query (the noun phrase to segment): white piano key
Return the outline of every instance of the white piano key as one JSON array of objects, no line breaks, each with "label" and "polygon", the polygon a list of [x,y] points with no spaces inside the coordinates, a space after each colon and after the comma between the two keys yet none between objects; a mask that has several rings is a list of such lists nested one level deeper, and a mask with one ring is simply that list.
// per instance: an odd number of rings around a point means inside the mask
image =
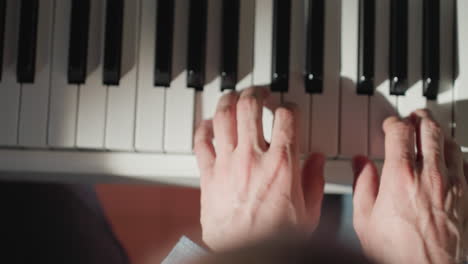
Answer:
[{"label": "white piano key", "polygon": [[374,95],[370,97],[369,116],[369,146],[370,156],[375,159],[384,159],[384,135],[382,126],[383,122],[387,117],[398,114],[396,107],[397,100],[396,96],[390,94],[390,83],[388,73],[389,62],[388,59],[389,54],[390,8],[390,0],[381,0],[376,2],[376,17],[375,46],[375,63],[374,84],[375,88]]},{"label": "white piano key", "polygon": [[456,127],[454,132],[455,139],[462,147],[464,151],[468,151],[468,122],[466,121],[468,110],[468,32],[466,29],[466,25],[468,25],[468,2],[467,0],[457,0],[457,7],[456,12],[457,22],[457,26],[456,30],[458,35],[456,46],[458,50],[458,56],[457,71],[455,83],[455,112],[454,114]]},{"label": "white piano key", "polygon": [[439,66],[440,76],[439,90],[437,100],[427,100],[426,107],[430,109],[434,116],[441,126],[446,134],[451,137],[453,128],[452,122],[453,110],[453,70],[453,53],[454,7],[454,0],[446,0],[440,2],[440,54]]},{"label": "white piano key", "polygon": [[73,147],[75,144],[76,121],[78,98],[78,85],[72,85],[68,84],[67,76],[71,13],[72,0],[64,0],[62,1],[56,1],[55,9],[54,28],[53,42],[51,83],[50,98],[49,123],[48,132],[48,145],[54,147]]},{"label": "white piano key", "polygon": [[422,12],[423,8],[422,4],[422,0],[415,0],[411,1],[407,1],[409,5],[408,10],[408,52],[408,89],[405,95],[398,97],[398,112],[403,117],[410,115],[414,110],[426,107],[426,100],[423,94],[422,69],[422,31],[423,25]]},{"label": "white piano key", "polygon": [[253,73],[254,85],[270,85],[271,81],[272,56],[273,24],[273,0],[256,0],[255,13],[255,26],[254,49],[254,64]]},{"label": "white piano key", "polygon": [[[271,84],[272,67],[273,33],[273,24],[274,0],[256,0],[255,13],[254,53],[253,80],[253,85],[258,86],[266,86]],[[279,106],[281,102],[281,94],[277,93],[271,93],[270,97],[269,97],[263,112],[263,127],[265,139],[269,142],[271,141],[271,137],[274,115],[273,115],[275,108]]]},{"label": "white piano key", "polygon": [[18,122],[20,94],[20,85],[16,82],[17,50],[20,15],[20,1],[14,0],[8,0],[6,3],[7,8],[5,22],[3,61],[3,68],[2,79],[0,82],[0,122],[1,126],[0,133],[0,145],[13,146],[17,144],[18,128]]},{"label": "white piano key", "polygon": [[[221,81],[219,74],[220,64],[221,60],[220,56],[221,52],[221,36],[220,38],[221,28],[222,1],[218,0],[208,0],[207,19],[207,31],[205,71],[205,79],[206,83],[203,92],[198,93],[198,96],[197,107],[202,109],[202,119],[209,119],[213,118],[219,98],[223,94],[220,89]],[[197,122],[201,120],[197,120]]]},{"label": "white piano key", "polygon": [[137,75],[137,66],[138,62],[137,57],[138,38],[140,14],[139,15],[140,5],[140,0],[124,0],[124,7],[123,29],[121,78],[118,86],[107,86],[108,91],[105,145],[106,149],[117,150],[133,150],[134,146],[135,114]]},{"label": "white piano key", "polygon": [[238,82],[236,88],[237,90],[241,90],[252,86],[253,78],[253,66],[254,50],[255,16],[255,1],[249,0],[240,0],[239,27],[239,42],[238,65]]},{"label": "white piano key", "polygon": [[46,147],[49,100],[50,76],[52,45],[52,38],[54,7],[54,0],[44,0],[39,2],[37,34],[36,55],[36,69],[34,84],[21,84],[21,100],[19,124],[19,145],[29,147]]},{"label": "white piano key", "polygon": [[194,89],[185,87],[187,78],[186,65],[188,29],[187,25],[188,19],[188,12],[189,4],[188,0],[175,0],[174,33],[174,40],[172,73],[174,77],[170,87],[166,91],[165,110],[165,127],[164,150],[169,153],[192,153],[195,100],[195,93]]},{"label": "white piano key", "polygon": [[103,67],[102,63],[105,19],[105,0],[92,0],[90,7],[90,21],[88,47],[87,72],[86,84],[79,86],[79,98],[77,128],[76,143],[77,147],[81,148],[102,149],[104,144],[106,117],[107,90],[102,81]]},{"label": "white piano key", "polygon": [[369,98],[366,96],[358,95],[356,91],[358,56],[358,40],[359,0],[343,0],[342,4],[341,53],[341,103],[340,152],[340,156],[345,157],[351,157],[358,154],[366,155],[368,151],[368,104]]},{"label": "white piano key", "polygon": [[340,84],[340,55],[341,23],[341,10],[342,0],[327,0],[325,3],[325,16],[324,71],[323,94],[313,94],[311,105],[311,119],[310,148],[311,152],[320,152],[329,157],[335,157],[338,155],[339,141],[339,124]]},{"label": "white piano key", "polygon": [[293,15],[291,17],[290,32],[290,44],[289,91],[283,95],[284,101],[297,104],[300,111],[300,122],[301,126],[300,137],[300,152],[306,155],[309,151],[309,143],[310,133],[309,129],[310,99],[312,98],[305,93],[304,80],[303,74],[305,65],[305,60],[306,26],[306,18],[305,16],[307,8],[305,8],[304,1],[291,1],[291,11]]},{"label": "white piano key", "polygon": [[165,87],[153,87],[154,73],[154,66],[156,33],[156,8],[157,2],[153,0],[142,0],[141,7],[141,23],[140,28],[138,80],[137,101],[137,106],[135,148],[140,151],[162,152],[163,148],[164,117],[165,111]]}]

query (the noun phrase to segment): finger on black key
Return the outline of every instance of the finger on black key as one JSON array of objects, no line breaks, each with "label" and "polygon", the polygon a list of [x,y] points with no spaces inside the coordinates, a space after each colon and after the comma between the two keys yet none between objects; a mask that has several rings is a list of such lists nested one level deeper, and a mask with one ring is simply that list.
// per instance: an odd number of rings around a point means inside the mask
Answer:
[{"label": "finger on black key", "polygon": [[264,87],[252,87],[243,91],[237,104],[237,120],[238,142],[238,147],[251,147],[255,145],[259,147],[263,150],[266,150],[266,143],[264,137],[262,118],[263,106],[268,95],[268,89]]},{"label": "finger on black key", "polygon": [[214,131],[216,146],[217,153],[225,151],[229,152],[234,150],[237,144],[237,129],[236,106],[238,99],[238,94],[233,92],[222,95],[221,100],[219,100],[214,118]]}]

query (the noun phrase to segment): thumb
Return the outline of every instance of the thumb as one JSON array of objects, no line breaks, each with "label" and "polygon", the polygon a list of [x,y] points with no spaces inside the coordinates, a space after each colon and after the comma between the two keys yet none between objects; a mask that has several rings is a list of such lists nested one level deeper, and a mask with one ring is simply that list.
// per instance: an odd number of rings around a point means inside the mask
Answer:
[{"label": "thumb", "polygon": [[353,198],[354,214],[354,218],[355,224],[359,224],[360,219],[367,219],[370,215],[374,206],[375,201],[377,197],[378,191],[379,182],[378,173],[376,168],[373,162],[363,156],[355,156],[352,162],[354,175]]},{"label": "thumb", "polygon": [[319,221],[322,202],[324,190],[324,173],[325,157],[321,154],[315,153],[310,155],[307,159],[304,164],[302,175],[302,184],[305,204],[308,216],[308,218],[313,224],[317,225]]}]

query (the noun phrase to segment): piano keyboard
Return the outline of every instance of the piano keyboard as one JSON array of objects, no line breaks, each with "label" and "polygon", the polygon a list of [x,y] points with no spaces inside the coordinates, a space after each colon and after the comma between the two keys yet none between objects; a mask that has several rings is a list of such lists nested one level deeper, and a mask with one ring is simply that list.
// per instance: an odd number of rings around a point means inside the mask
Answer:
[{"label": "piano keyboard", "polygon": [[[2,178],[91,182],[104,180],[141,179],[172,183],[198,184],[198,173],[192,150],[194,129],[199,121],[212,117],[219,97],[230,90],[241,90],[252,85],[268,85],[272,91],[267,107],[272,109],[284,102],[296,102],[302,113],[302,153],[323,152],[329,159],[326,168],[327,192],[349,192],[352,179],[349,158],[357,154],[367,155],[376,160],[384,159],[382,121],[389,115],[398,114],[404,116],[419,108],[430,108],[448,134],[454,136],[463,147],[468,146],[468,79],[468,31],[462,29],[468,24],[468,0],[111,0],[0,0],[0,169]],[[267,140],[271,135],[272,113],[265,108],[264,129]]]}]

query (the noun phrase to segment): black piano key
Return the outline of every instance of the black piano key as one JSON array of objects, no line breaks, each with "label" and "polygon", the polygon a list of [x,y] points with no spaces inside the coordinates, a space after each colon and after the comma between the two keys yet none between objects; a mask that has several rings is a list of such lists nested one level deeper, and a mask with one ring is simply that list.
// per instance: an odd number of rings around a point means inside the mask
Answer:
[{"label": "black piano key", "polygon": [[306,59],[304,80],[305,82],[305,88],[307,93],[322,93],[323,91],[324,56],[324,48],[325,6],[325,0],[310,0],[308,8],[307,36],[306,45]]},{"label": "black piano key", "polygon": [[276,92],[288,92],[289,72],[289,62],[290,32],[291,0],[274,0],[273,29],[273,37],[272,60],[272,76],[271,91]]},{"label": "black piano key", "polygon": [[187,87],[194,88],[199,91],[203,90],[205,79],[205,62],[206,46],[207,14],[207,0],[190,0],[189,23],[188,49],[187,64]]},{"label": "black piano key", "polygon": [[408,0],[391,0],[391,7],[390,13],[391,17],[390,34],[390,59],[389,57],[390,64],[389,66],[390,90],[391,95],[404,95],[407,89],[407,76],[408,40]]},{"label": "black piano key", "polygon": [[156,36],[154,79],[154,86],[169,87],[172,79],[172,50],[173,38],[174,16],[174,0],[163,0],[157,2]]},{"label": "black piano key", "polygon": [[221,61],[222,59],[221,68],[221,90],[226,90],[228,89],[235,90],[237,81],[238,59],[239,17],[240,0],[223,0],[222,19],[222,52]]},{"label": "black piano key", "polygon": [[68,82],[71,84],[81,84],[85,83],[87,67],[87,56],[88,42],[89,26],[90,4],[90,0],[72,0],[70,31],[69,47],[68,64]]},{"label": "black piano key", "polygon": [[440,21],[440,0],[424,0],[423,5],[423,74],[422,72],[423,80],[423,92],[425,97],[430,100],[435,100],[437,97],[439,86],[440,74],[439,70],[440,60],[440,45],[439,47],[440,35],[439,27]]},{"label": "black piano key", "polygon": [[37,34],[38,20],[39,0],[21,0],[20,17],[20,24],[18,46],[18,51],[19,49],[17,60],[17,81],[20,83],[33,83],[35,77]]},{"label": "black piano key", "polygon": [[5,26],[6,8],[6,0],[0,0],[0,82],[2,78],[3,66],[3,61],[4,43]]},{"label": "black piano key", "polygon": [[374,73],[375,39],[375,0],[360,0],[359,37],[359,46],[357,90],[357,94],[366,95],[372,95],[374,91]]},{"label": "black piano key", "polygon": [[123,0],[108,0],[106,8],[105,42],[104,49],[103,85],[119,85],[121,72],[122,41],[123,31],[123,14],[124,4]]}]

